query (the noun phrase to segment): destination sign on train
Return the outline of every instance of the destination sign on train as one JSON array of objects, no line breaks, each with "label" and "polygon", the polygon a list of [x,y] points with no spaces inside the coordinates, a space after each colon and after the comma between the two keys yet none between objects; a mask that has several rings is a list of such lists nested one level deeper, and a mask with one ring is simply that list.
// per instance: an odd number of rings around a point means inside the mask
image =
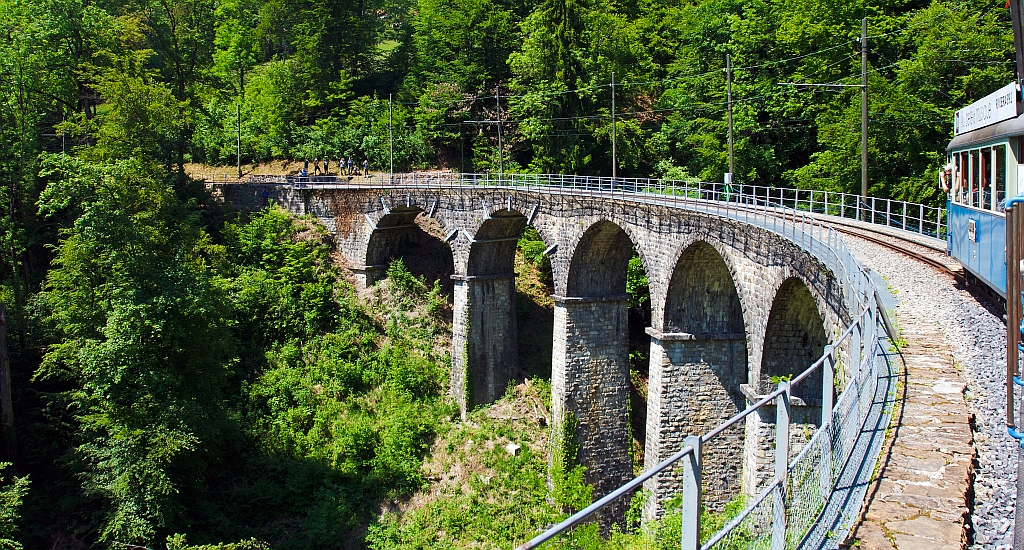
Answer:
[{"label": "destination sign on train", "polygon": [[1014,82],[1001,88],[995,92],[955,112],[954,129],[954,135],[958,135],[991,125],[1018,116],[1017,105],[1018,91]]}]

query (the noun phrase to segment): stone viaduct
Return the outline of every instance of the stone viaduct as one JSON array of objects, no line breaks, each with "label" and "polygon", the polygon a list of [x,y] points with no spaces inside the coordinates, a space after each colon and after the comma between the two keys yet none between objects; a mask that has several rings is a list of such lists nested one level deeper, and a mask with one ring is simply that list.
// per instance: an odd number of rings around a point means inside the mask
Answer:
[{"label": "stone viaduct", "polygon": [[[417,217],[435,218],[443,229],[454,260],[454,308],[451,391],[463,410],[498,399],[518,375],[514,257],[518,238],[528,224],[536,228],[548,248],[554,280],[554,318],[552,376],[552,456],[572,448],[597,499],[632,478],[628,418],[629,392],[626,273],[634,248],[641,259],[650,284],[651,314],[645,469],[678,451],[686,435],[704,433],[746,407],[749,400],[765,392],[772,376],[800,373],[822,355],[824,347],[850,322],[850,307],[834,274],[808,252],[777,233],[693,209],[671,206],[637,196],[578,195],[543,189],[488,187],[319,187],[300,189],[285,185],[215,185],[214,190],[240,209],[260,206],[262,192],[294,213],[315,216],[334,232],[338,248],[363,286],[373,284],[415,231]],[[775,417],[754,415],[704,448],[705,502],[714,509],[741,490],[751,495],[770,474],[771,426]],[[802,399],[809,425],[820,415],[821,377],[793,390],[796,406]],[[647,484],[653,495],[646,512],[657,515],[660,504],[679,487],[677,473],[662,474]]]}]

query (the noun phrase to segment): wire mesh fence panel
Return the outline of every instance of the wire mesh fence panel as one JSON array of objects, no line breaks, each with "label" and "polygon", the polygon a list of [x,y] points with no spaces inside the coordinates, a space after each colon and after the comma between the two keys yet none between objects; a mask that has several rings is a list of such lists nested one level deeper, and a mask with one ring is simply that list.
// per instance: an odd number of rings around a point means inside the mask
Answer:
[{"label": "wire mesh fence panel", "polygon": [[833,461],[829,459],[832,452],[832,428],[831,424],[819,430],[790,466],[789,473],[789,485],[787,509],[787,548],[794,547],[818,517],[823,508],[827,496],[831,491],[831,468],[827,466]]},{"label": "wire mesh fence panel", "polygon": [[770,549],[772,545],[772,527],[775,516],[774,500],[773,496],[780,486],[774,483],[766,487],[757,497],[753,499],[751,504],[718,532],[709,534],[701,546],[701,550],[737,550],[748,549],[753,550]]}]

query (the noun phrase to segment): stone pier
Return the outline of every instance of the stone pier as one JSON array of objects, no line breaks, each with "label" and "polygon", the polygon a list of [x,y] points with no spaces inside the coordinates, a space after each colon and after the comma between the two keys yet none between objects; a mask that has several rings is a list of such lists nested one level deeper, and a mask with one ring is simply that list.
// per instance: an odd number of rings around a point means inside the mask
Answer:
[{"label": "stone pier", "polygon": [[[607,494],[630,479],[632,471],[628,448],[628,411],[627,406],[629,382],[628,363],[627,301],[624,295],[602,298],[583,298],[557,297],[555,307],[552,377],[552,409],[554,441],[563,446],[578,447],[577,462],[586,468],[585,481],[595,487],[594,499]],[[618,519],[629,503],[622,498],[619,503],[602,514],[602,518]],[[564,453],[564,449],[555,448],[551,454]]]},{"label": "stone pier", "polygon": [[460,404],[464,412],[476,406],[493,402],[504,394],[509,383],[517,378],[518,370],[517,359],[518,355],[515,301],[516,295],[514,274],[483,276],[452,276],[455,281],[453,307],[455,314],[452,361],[452,387],[457,398],[461,397]]}]

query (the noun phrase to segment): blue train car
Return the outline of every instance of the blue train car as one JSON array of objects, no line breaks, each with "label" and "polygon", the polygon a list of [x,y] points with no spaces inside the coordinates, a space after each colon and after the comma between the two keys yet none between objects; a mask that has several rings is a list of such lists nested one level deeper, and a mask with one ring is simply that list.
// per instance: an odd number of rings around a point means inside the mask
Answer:
[{"label": "blue train car", "polygon": [[968,275],[983,283],[1005,299],[1006,289],[1005,237],[1006,233],[1004,208],[1007,197],[1015,196],[1024,189],[1024,168],[1021,164],[1021,139],[1024,134],[1024,114],[993,124],[958,134],[947,147],[947,163],[942,184],[949,194],[947,200],[948,224],[948,253],[963,265]]}]

